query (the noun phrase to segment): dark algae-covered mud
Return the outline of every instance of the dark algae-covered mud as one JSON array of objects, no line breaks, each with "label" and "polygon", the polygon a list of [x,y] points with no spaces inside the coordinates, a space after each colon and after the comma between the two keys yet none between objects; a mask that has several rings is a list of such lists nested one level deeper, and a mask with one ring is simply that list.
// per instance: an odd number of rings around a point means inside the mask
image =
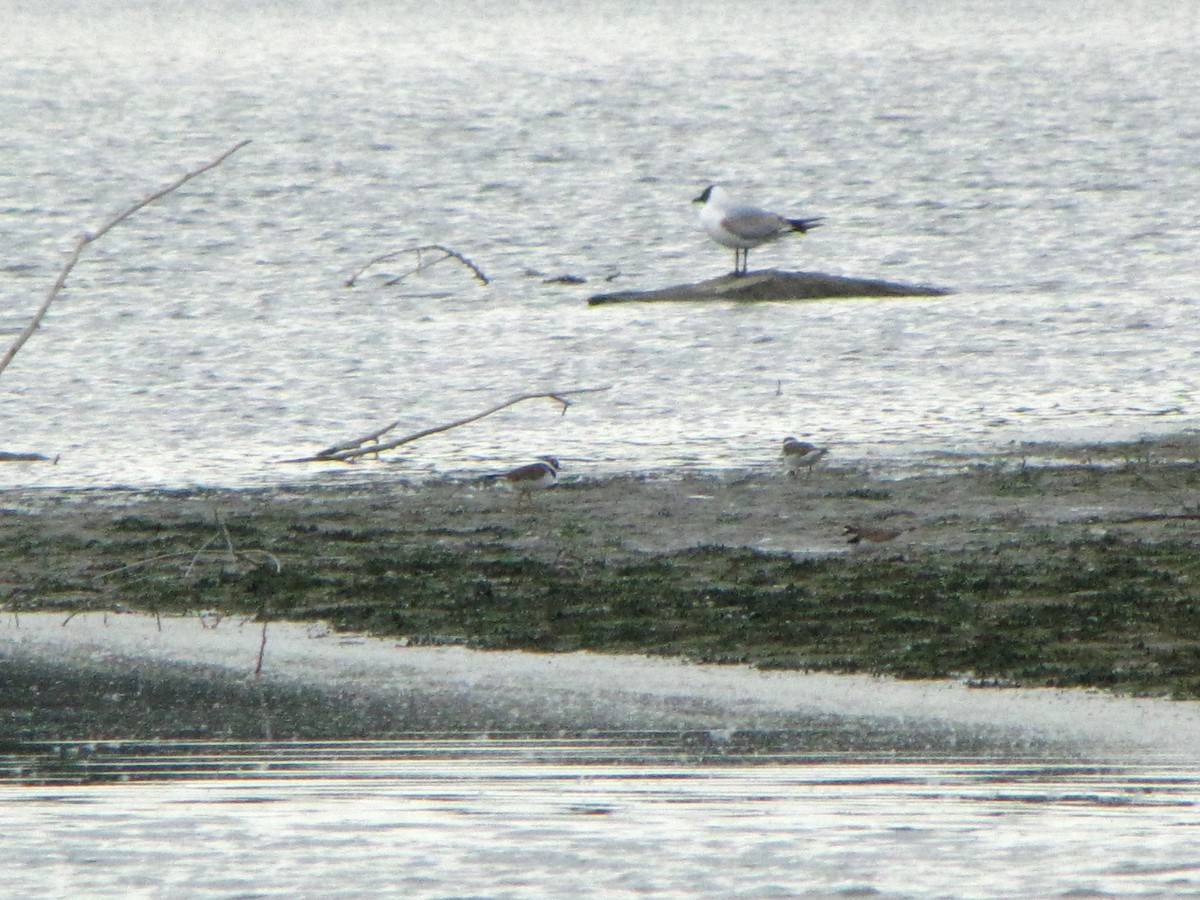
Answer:
[{"label": "dark algae-covered mud", "polygon": [[[254,490],[15,492],[0,495],[0,599],[9,611],[131,608],[166,614],[213,612],[277,619],[318,620],[414,642],[549,651],[641,652],[767,667],[889,674],[906,678],[967,677],[982,684],[1080,686],[1191,698],[1200,696],[1200,513],[1196,501],[1200,475],[1190,437],[1149,444],[1045,449],[1036,465],[1014,456],[969,460],[949,472],[886,480],[830,465],[808,479],[767,472],[660,479],[578,479],[527,500],[481,482],[377,483]],[[863,540],[847,543],[846,526],[858,528]]]}]

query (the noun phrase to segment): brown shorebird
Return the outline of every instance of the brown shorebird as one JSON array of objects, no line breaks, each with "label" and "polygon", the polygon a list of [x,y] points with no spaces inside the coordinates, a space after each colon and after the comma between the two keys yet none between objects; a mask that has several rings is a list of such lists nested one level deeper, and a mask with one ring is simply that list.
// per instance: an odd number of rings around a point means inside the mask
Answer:
[{"label": "brown shorebird", "polygon": [[532,492],[552,487],[556,483],[560,465],[556,457],[542,456],[539,461],[518,467],[506,472],[485,477],[502,480],[518,493],[519,501],[528,500]]},{"label": "brown shorebird", "polygon": [[808,468],[808,477],[811,477],[814,465],[828,454],[829,450],[805,441],[800,441],[793,437],[789,437],[783,440],[782,455],[785,469],[789,477],[795,477],[802,468]]},{"label": "brown shorebird", "polygon": [[902,534],[902,530],[877,527],[860,526],[851,524],[844,527],[843,535],[848,537],[848,543],[857,544],[864,541],[872,543],[881,543],[890,541]]}]

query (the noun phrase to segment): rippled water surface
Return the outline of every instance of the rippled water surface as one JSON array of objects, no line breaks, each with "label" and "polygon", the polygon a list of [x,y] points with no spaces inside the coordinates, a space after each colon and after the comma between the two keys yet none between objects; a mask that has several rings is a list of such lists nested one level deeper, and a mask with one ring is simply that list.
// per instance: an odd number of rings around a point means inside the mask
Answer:
[{"label": "rippled water surface", "polygon": [[1194,767],[1176,762],[1082,762],[1072,759],[937,759],[809,757],[768,747],[729,746],[701,736],[609,735],[586,738],[425,739],[344,744],[185,744],[27,745],[0,749],[0,802],[6,835],[0,849],[7,891],[26,896],[598,896],[755,897],[842,896],[920,897],[1193,896],[1200,890],[1199,784]]},{"label": "rippled water surface", "polygon": [[[46,322],[0,379],[0,449],[48,453],[58,465],[4,465],[0,484],[250,484],[325,474],[277,463],[398,418],[405,433],[460,417],[527,390],[612,386],[562,415],[538,402],[422,442],[391,473],[470,472],[552,451],[577,475],[686,465],[711,468],[771,465],[780,437],[798,431],[834,445],[841,460],[912,459],[934,449],[986,450],[1013,440],[1128,437],[1196,426],[1196,241],[1200,212],[1197,8],[1192,2],[1128,3],[801,3],[535,4],[394,2],[196,5],[8,1],[0,99],[0,338],[15,336],[50,287],[75,236],[246,137],[254,142],[220,167],[122,225],[88,249]],[[769,207],[828,219],[825,229],[753,252],[752,263],[954,287],[949,298],[749,305],[586,307],[590,293],[684,282],[728,272],[732,259],[698,232],[690,199],[712,178]],[[492,279],[486,286],[453,261],[385,287],[412,260],[400,259],[348,289],[341,282],[376,254],[436,242],[463,252]],[[544,283],[561,274],[587,279],[581,286]]]},{"label": "rippled water surface", "polygon": [[[0,346],[12,341],[50,288],[76,236],[246,137],[254,142],[214,171],[139,213],[88,249],[44,324],[0,377],[0,450],[44,452],[58,464],[3,464],[0,485],[247,485],[330,475],[340,470],[278,463],[398,418],[403,433],[480,411],[519,392],[608,386],[568,410],[536,402],[420,443],[383,477],[482,471],[551,451],[574,476],[685,465],[711,469],[772,466],[780,437],[797,432],[831,444],[842,463],[912,461],[938,450],[986,451],[1014,440],[1122,438],[1196,428],[1200,113],[1200,8],[1189,0],[1139,4],[1119,0],[668,3],[302,2],[277,4],[0,0]],[[612,734],[601,739],[435,739],[331,745],[125,744],[0,746],[0,891],[22,896],[601,896],[1170,897],[1200,894],[1195,767],[1177,761],[819,756]],[[752,264],[953,287],[951,297],[752,305],[586,306],[591,293],[664,286],[724,274],[733,260],[699,233],[690,199],[714,178],[761,204],[828,221],[806,238],[755,250]],[[452,262],[386,286],[409,262],[399,259],[347,289],[342,282],[376,254],[436,242],[462,251],[490,277],[486,286]]]}]

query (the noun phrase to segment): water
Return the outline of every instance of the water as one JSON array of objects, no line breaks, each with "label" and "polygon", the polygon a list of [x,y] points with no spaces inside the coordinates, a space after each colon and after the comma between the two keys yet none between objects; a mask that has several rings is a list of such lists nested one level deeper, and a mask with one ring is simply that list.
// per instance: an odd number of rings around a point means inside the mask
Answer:
[{"label": "water", "polygon": [[[4,625],[0,662],[47,645],[80,668],[39,675],[37,668],[0,668],[10,701],[0,725],[0,896],[177,897],[302,896],[507,897],[588,896],[1178,897],[1200,894],[1200,788],[1194,762],[1200,724],[1194,704],[1114,698],[1093,692],[971,689],[958,684],[688,665],[677,660],[580,654],[485,653],[450,647],[403,647],[382,639],[333,640],[273,622],[263,679],[252,679],[258,627],[208,629],[186,620],[84,614],[63,628],[60,615],[31,614]],[[237,734],[241,740],[139,740],[103,738],[121,731],[113,712],[133,706],[142,733]],[[288,739],[292,734],[329,734],[358,716],[371,740]],[[53,733],[54,722],[74,721],[93,741],[33,740],[27,735]],[[95,689],[95,665],[120,660]],[[167,659],[177,667],[172,680],[160,673]]]},{"label": "water", "polygon": [[[1195,237],[1200,220],[1198,8],[1192,1],[971,2],[572,4],[363,2],[275,4],[3,0],[0,51],[0,339],[16,335],[49,289],[75,236],[246,137],[251,146],[91,246],[41,329],[0,377],[0,448],[57,455],[58,464],[4,464],[0,486],[245,485],[337,477],[344,469],[278,464],[399,417],[403,433],[453,419],[530,390],[612,386],[560,415],[552,404],[530,404],[418,444],[394,465],[358,467],[354,478],[474,472],[552,452],[578,477],[641,469],[768,467],[789,432],[832,444],[844,464],[910,465],[946,449],[985,452],[1012,441],[1116,439],[1193,429],[1197,424]],[[1152,757],[853,755],[697,750],[679,737],[486,739],[468,736],[343,745],[9,747],[0,799],[2,892],[22,896],[887,896],[1195,896],[1197,784],[1190,761]],[[752,264],[944,285],[950,298],[792,304],[587,308],[590,293],[686,282],[727,272],[732,259],[698,232],[690,199],[713,178],[764,204],[829,220],[808,238],[754,251]],[[374,275],[352,290],[341,282],[375,254],[428,242],[454,246],[489,274],[486,287],[450,262],[388,288]],[[577,287],[543,283],[565,273],[588,279]]]},{"label": "water", "polygon": [[163,744],[24,747],[0,758],[7,772],[0,783],[6,830],[0,854],[11,896],[202,896],[611,897],[1032,897],[1074,896],[1177,897],[1200,893],[1200,858],[1195,845],[1200,787],[1194,767],[1176,762],[980,759],[822,758],[743,745],[725,749],[703,736],[609,735],[586,738],[502,737],[480,740],[445,738],[341,744]]},{"label": "water", "polygon": [[[255,141],[223,166],[125,223],[88,250],[44,326],[3,375],[0,447],[59,456],[58,465],[4,465],[0,485],[238,485],[333,477],[342,469],[278,464],[399,417],[401,433],[456,419],[528,390],[612,386],[561,415],[551,403],[533,403],[416,445],[393,466],[362,468],[355,477],[477,472],[549,451],[578,477],[619,471],[773,466],[780,437],[797,431],[833,445],[843,463],[903,464],[946,449],[985,452],[1015,440],[1125,438],[1189,429],[1197,424],[1195,229],[1200,221],[1200,170],[1192,163],[1200,118],[1194,82],[1200,14],[1188,0],[1142,8],[1121,2],[871,4],[848,12],[841,3],[561,4],[549,12],[534,4],[303,3],[270,5],[100,2],[27,4],[6,2],[0,147],[0,334],[15,334],[47,292],[75,235],[246,137]],[[763,204],[829,219],[827,229],[753,253],[753,263],[950,286],[952,298],[758,305],[586,307],[590,293],[686,282],[727,272],[731,256],[699,233],[690,199],[714,177]],[[377,253],[436,241],[465,253],[493,279],[486,287],[451,262],[389,288],[376,276],[349,290],[341,282]],[[588,279],[577,287],[542,283],[564,273]]]}]

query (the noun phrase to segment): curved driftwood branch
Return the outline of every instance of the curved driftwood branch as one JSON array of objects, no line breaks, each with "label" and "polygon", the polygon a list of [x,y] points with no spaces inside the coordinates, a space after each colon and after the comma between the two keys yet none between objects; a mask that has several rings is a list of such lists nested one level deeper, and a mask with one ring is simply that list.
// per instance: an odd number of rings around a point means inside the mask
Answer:
[{"label": "curved driftwood branch", "polygon": [[474,422],[522,402],[535,399],[549,399],[561,404],[563,415],[572,404],[568,397],[610,390],[610,386],[602,387],[531,393],[516,396],[484,411],[447,423],[428,428],[385,443],[380,443],[380,438],[400,425],[400,419],[366,435],[330,446],[311,456],[286,460],[282,462],[293,463],[331,461],[352,462],[363,456],[376,455],[431,435],[448,431]]},{"label": "curved driftwood branch", "polygon": [[51,461],[51,458],[39,453],[25,452],[16,452],[0,451],[0,462],[37,461]]},{"label": "curved driftwood branch", "polygon": [[252,141],[244,140],[235,145],[210,162],[196,169],[190,171],[167,186],[141,199],[115,217],[107,221],[96,231],[84,234],[79,237],[57,279],[31,321],[21,333],[0,360],[0,374],[4,371],[18,352],[38,328],[49,308],[58,295],[85,248],[102,237],[117,225],[124,221],[146,206],[173,192],[190,180],[216,167],[235,152]]},{"label": "curved driftwood branch", "polygon": [[[410,270],[387,281],[385,285],[393,285],[409,275],[417,273],[447,259],[454,259],[471,271],[478,280],[485,284],[489,284],[489,279],[474,263],[457,251],[439,244],[432,244],[392,251],[378,256],[369,261],[344,282],[344,286],[352,288],[365,271],[377,264],[407,254],[417,254],[417,266]],[[434,251],[444,254],[428,262],[422,260],[422,254]]]}]

